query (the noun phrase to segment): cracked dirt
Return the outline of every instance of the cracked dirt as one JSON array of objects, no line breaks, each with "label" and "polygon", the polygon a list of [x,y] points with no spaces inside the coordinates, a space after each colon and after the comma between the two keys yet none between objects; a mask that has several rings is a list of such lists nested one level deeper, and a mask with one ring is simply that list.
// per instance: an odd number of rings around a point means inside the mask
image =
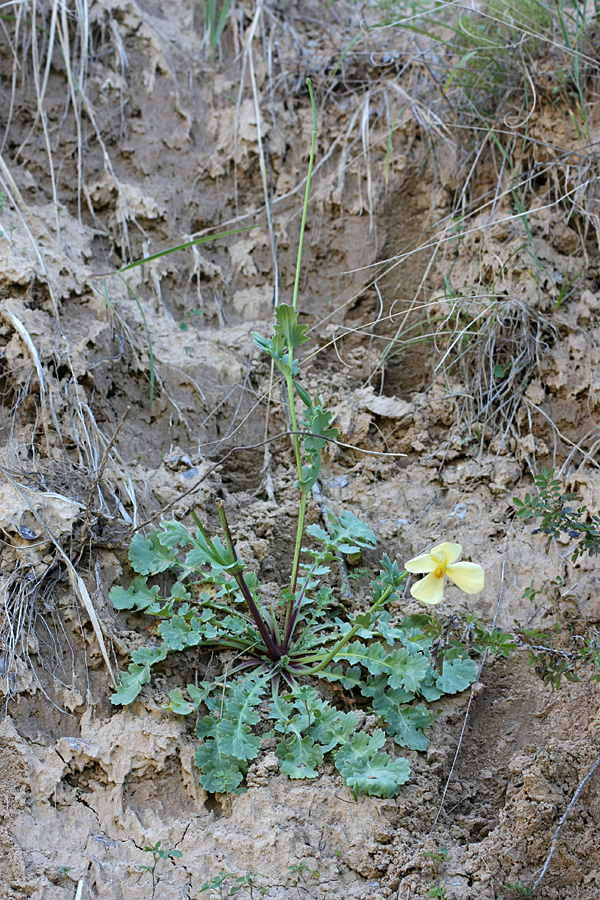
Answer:
[{"label": "cracked dirt", "polygon": [[[320,522],[321,506],[351,510],[373,528],[380,546],[364,560],[376,568],[380,551],[402,562],[439,540],[457,541],[486,571],[486,591],[469,600],[469,610],[507,630],[557,627],[565,643],[600,623],[600,581],[594,557],[569,563],[569,543],[555,543],[546,556],[544,536],[513,514],[512,498],[532,490],[532,474],[548,464],[595,514],[599,495],[597,411],[600,363],[596,69],[588,77],[589,145],[584,152],[567,105],[550,92],[556,59],[539,53],[531,62],[541,96],[528,121],[530,145],[515,123],[512,150],[521,140],[526,174],[526,227],[490,142],[473,149],[442,117],[448,105],[415,57],[415,44],[389,30],[373,31],[342,56],[359,27],[357,10],[348,4],[277,3],[232,5],[213,68],[200,4],[191,0],[89,0],[85,97],[68,95],[64,56],[56,47],[48,65],[42,129],[33,77],[12,78],[16,47],[27,74],[35,64],[31,42],[3,25],[0,89],[3,128],[0,264],[0,383],[2,612],[0,762],[0,896],[9,900],[148,900],[152,891],[144,848],[157,842],[184,855],[161,863],[157,898],[201,898],[201,886],[220,872],[259,873],[267,898],[422,899],[441,883],[449,900],[515,900],[509,884],[533,885],[561,817],[600,750],[600,698],[588,666],[552,692],[520,647],[506,659],[486,660],[474,692],[437,701],[427,753],[407,752],[412,776],[395,799],[354,798],[329,764],[315,781],[293,782],[278,774],[278,762],[267,739],[240,796],[209,796],[197,781],[192,724],[161,708],[185,669],[167,662],[130,708],[110,706],[111,681],[90,617],[55,547],[58,543],[86,584],[114,670],[151,637],[143,620],[114,611],[107,592],[131,577],[126,548],[132,529],[161,512],[184,519],[192,506],[210,527],[216,526],[215,496],[224,499],[241,555],[273,595],[289,573],[295,526],[294,478],[285,441],[260,442],[287,429],[285,407],[249,332],[269,333],[274,301],[291,296],[312,119],[305,79],[312,77],[318,97],[319,131],[299,304],[312,341],[301,363],[304,386],[334,410],[342,444],[326,449],[320,496],[309,502],[309,522]],[[549,870],[531,896],[556,900],[595,900],[600,890],[598,773],[586,784],[561,831]],[[210,230],[223,231],[262,226],[151,261],[116,278],[106,273]],[[72,3],[62,26],[72,38],[73,71],[81,76],[81,30]],[[20,4],[40,17],[39,53],[43,55],[54,3]],[[558,577],[563,585],[528,601],[522,591]],[[462,599],[450,589],[443,612],[461,611]],[[265,211],[265,185],[271,208],[275,254]],[[402,610],[421,611],[407,594]],[[507,110],[503,128],[519,118]]]}]

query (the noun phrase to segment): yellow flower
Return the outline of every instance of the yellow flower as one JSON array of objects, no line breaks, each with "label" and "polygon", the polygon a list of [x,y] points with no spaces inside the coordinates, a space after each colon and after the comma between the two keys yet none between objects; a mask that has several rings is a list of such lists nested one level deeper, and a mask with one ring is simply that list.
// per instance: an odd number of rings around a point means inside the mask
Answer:
[{"label": "yellow flower", "polygon": [[411,588],[411,594],[416,599],[429,604],[436,604],[441,602],[443,598],[443,588],[445,575],[462,590],[468,594],[476,594],[484,588],[484,572],[480,565],[468,562],[456,562],[462,551],[461,545],[449,542],[445,542],[432,549],[429,553],[418,556],[405,563],[405,569],[411,573],[426,574],[426,577],[415,583]]}]

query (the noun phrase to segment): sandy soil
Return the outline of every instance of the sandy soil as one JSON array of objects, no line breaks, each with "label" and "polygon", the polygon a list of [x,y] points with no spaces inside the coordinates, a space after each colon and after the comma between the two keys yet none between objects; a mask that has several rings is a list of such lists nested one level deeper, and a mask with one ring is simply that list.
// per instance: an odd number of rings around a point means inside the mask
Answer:
[{"label": "sandy soil", "polygon": [[[37,42],[5,23],[0,70],[3,146],[0,263],[2,627],[0,757],[0,896],[5,899],[147,900],[153,893],[144,848],[157,842],[184,855],[160,864],[157,898],[202,898],[201,886],[220,872],[258,873],[269,900],[295,897],[367,900],[425,898],[439,884],[451,900],[506,900],[529,895],[506,886],[519,882],[547,900],[595,900],[600,893],[600,774],[586,782],[560,832],[548,871],[534,888],[560,819],[600,750],[600,697],[589,666],[552,692],[521,647],[507,659],[488,659],[472,692],[438,701],[428,753],[407,752],[413,776],[395,799],[353,798],[330,764],[312,783],[287,780],[267,741],[240,796],[208,795],[197,781],[192,725],[161,708],[178,670],[164,668],[130,708],[113,708],[106,661],[66,556],[84,581],[115,671],[149,638],[143,621],[114,611],[107,592],[130,577],[126,551],[133,528],[164,510],[184,518],[192,504],[207,524],[216,526],[215,497],[224,499],[243,557],[273,591],[288,578],[295,531],[295,495],[286,442],[260,443],[287,426],[280,391],[271,391],[270,367],[254,350],[250,332],[270,333],[273,302],[291,297],[311,126],[306,76],[314,80],[319,109],[317,157],[300,292],[302,318],[319,353],[302,362],[304,385],[334,408],[343,446],[327,450],[321,486],[328,507],[353,510],[377,533],[381,551],[402,562],[437,540],[455,540],[486,569],[486,589],[468,602],[473,613],[508,630],[557,627],[562,649],[600,623],[600,580],[594,558],[569,563],[569,543],[555,543],[546,556],[544,538],[513,513],[512,496],[522,496],[543,464],[555,467],[592,512],[598,512],[597,399],[600,382],[598,158],[584,150],[563,95],[551,92],[557,61],[548,50],[531,63],[538,91],[525,140],[516,98],[508,93],[499,119],[520,162],[527,226],[492,139],[465,137],[409,38],[389,29],[371,32],[339,59],[358,29],[359,10],[346,4],[235,4],[212,66],[200,4],[189,0],[91,0],[85,54],[76,15],[69,26],[73,79],[85,78],[85,93],[70,92],[63,44],[44,68],[53,4],[39,2]],[[115,278],[115,268],[203,234],[261,223],[261,227],[157,259]],[[593,71],[587,83],[590,147],[599,140]],[[558,576],[564,584],[528,602],[522,591]],[[46,83],[41,122],[35,83],[35,44]],[[460,609],[463,599],[449,590],[444,615]],[[265,185],[272,213],[273,243],[266,223]],[[308,518],[318,522],[322,507],[312,499]],[[13,79],[13,47],[21,67]],[[419,611],[409,595],[403,609]]]}]

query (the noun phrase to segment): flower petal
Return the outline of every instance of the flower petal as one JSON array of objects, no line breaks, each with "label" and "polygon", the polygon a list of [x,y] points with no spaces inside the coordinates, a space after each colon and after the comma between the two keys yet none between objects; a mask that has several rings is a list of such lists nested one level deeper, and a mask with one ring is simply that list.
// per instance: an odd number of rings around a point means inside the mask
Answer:
[{"label": "flower petal", "polygon": [[430,553],[415,557],[404,564],[404,568],[409,572],[416,574],[420,574],[433,572],[439,564],[432,557]]},{"label": "flower petal", "polygon": [[444,579],[436,577],[434,573],[432,572],[411,587],[411,594],[415,599],[428,604],[435,604],[440,603],[443,599],[443,587]]},{"label": "flower petal", "polygon": [[460,544],[448,542],[445,542],[431,549],[430,555],[438,559],[446,566],[454,564],[461,554],[462,550],[462,546]]},{"label": "flower petal", "polygon": [[484,586],[484,570],[480,565],[468,562],[460,562],[446,567],[446,573],[451,580],[462,590],[468,594],[474,594],[480,592]]}]

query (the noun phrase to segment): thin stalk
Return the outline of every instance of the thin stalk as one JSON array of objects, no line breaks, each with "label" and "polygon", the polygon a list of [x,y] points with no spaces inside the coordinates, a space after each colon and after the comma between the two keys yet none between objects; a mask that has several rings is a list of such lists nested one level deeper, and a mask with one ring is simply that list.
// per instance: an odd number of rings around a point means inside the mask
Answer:
[{"label": "thin stalk", "polygon": [[303,244],[311,182],[317,135],[317,117],[315,101],[310,78],[307,78],[306,82],[309,92],[313,116],[313,125],[310,156],[306,185],[299,241],[292,305],[295,311],[296,309],[300,275]]},{"label": "thin stalk", "polygon": [[307,493],[303,490],[301,497],[298,519],[296,540],[291,581],[291,588],[292,594],[295,594],[297,583],[299,564],[299,560],[303,536],[307,497]]},{"label": "thin stalk", "polygon": [[[273,661],[279,660],[283,654],[281,650],[276,645],[258,608],[243,576],[242,572],[236,572],[233,576],[241,592],[264,642],[269,656]],[[226,517],[222,501],[218,499],[217,504],[218,512],[230,552],[236,561],[239,560],[235,549]]]},{"label": "thin stalk", "polygon": [[[291,670],[294,676],[309,676],[313,674],[311,668],[300,664],[288,667],[288,670]],[[336,679],[335,673],[329,671],[319,673],[320,677],[331,676],[331,681]]]},{"label": "thin stalk", "polygon": [[269,657],[274,661],[278,661],[284,654],[276,645],[258,608],[246,583],[241,572],[233,574],[235,579],[255,621],[257,627],[266,646]]},{"label": "thin stalk", "polygon": [[[293,439],[301,496],[291,580],[291,591],[294,595],[296,588],[300,555],[303,536],[307,494],[302,489],[302,459],[296,415],[292,375],[287,375],[286,381],[291,420],[294,433]],[[310,78],[306,80],[309,93],[313,117],[313,126],[310,153],[300,231],[292,304],[294,311],[296,311],[302,258],[303,243],[306,225],[308,206],[317,135],[317,117],[316,106]],[[293,347],[288,347],[288,365],[293,373]],[[291,611],[291,600],[286,613],[286,631]]]},{"label": "thin stalk", "polygon": [[203,641],[196,645],[198,647],[202,649],[205,648],[219,648],[228,647],[235,650],[248,651],[257,645],[255,643],[237,642],[231,639],[227,639],[219,637],[218,641],[212,640]]},{"label": "thin stalk", "polygon": [[286,611],[285,627],[284,632],[285,636],[283,645],[288,652],[295,628],[297,622],[298,614],[302,604],[310,577],[314,575],[314,571],[319,563],[315,562],[307,575],[302,589],[297,600],[295,599],[290,602]]},{"label": "thin stalk", "polygon": [[275,615],[272,608],[271,609],[267,609],[274,638],[278,646],[281,644],[281,635],[279,630],[279,626]]},{"label": "thin stalk", "polygon": [[[318,665],[310,669],[306,674],[315,675],[322,671],[333,659],[338,652],[342,649],[364,625],[357,624],[345,635],[344,635],[321,661]],[[378,609],[388,598],[393,590],[393,586],[389,585],[381,596],[369,609],[368,613],[372,613]],[[303,660],[297,660],[301,664]]]},{"label": "thin stalk", "polygon": [[[288,401],[292,430],[292,436],[299,481],[301,485],[303,475],[302,468],[302,460],[296,413],[294,399],[293,379],[290,374],[285,376],[288,397]],[[293,367],[293,348],[288,348],[290,367]]]}]

